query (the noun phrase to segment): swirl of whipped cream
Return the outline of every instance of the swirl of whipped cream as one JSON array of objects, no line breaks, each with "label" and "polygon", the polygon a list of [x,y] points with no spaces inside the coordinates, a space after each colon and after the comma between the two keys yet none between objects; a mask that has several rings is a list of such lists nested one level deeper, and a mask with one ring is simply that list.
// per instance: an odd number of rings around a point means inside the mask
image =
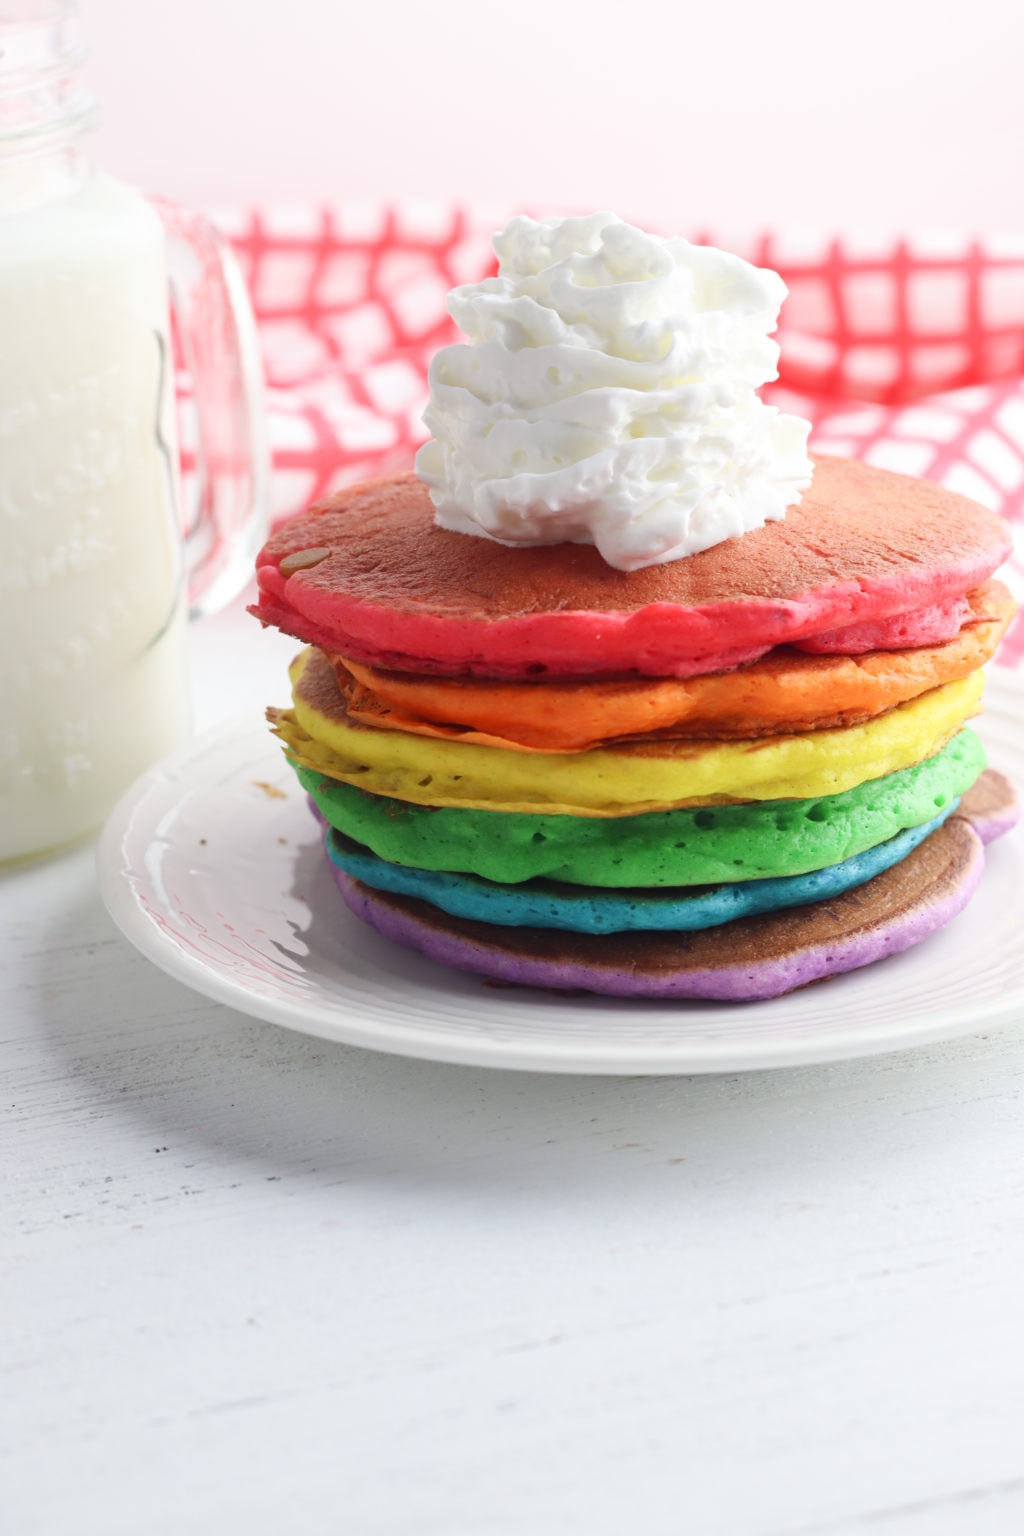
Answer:
[{"label": "swirl of whipped cream", "polygon": [[417,454],[416,472],[429,488],[439,526],[508,544],[593,543],[609,565],[626,571],[679,558],[782,517],[811,480],[812,466],[806,452],[809,423],[762,403],[754,391],[777,374],[778,346],[769,339],[787,289],[779,276],[717,249],[652,236],[605,212],[586,217],[537,221],[518,215],[494,240],[499,275],[452,291],[448,308],[469,341],[442,349],[433,358],[425,423],[433,435]]}]

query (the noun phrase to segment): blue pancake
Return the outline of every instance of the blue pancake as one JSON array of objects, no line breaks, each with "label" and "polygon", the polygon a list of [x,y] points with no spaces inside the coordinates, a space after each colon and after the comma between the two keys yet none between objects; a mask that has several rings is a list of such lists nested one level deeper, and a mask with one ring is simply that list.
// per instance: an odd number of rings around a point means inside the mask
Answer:
[{"label": "blue pancake", "polygon": [[632,931],[697,931],[770,911],[836,898],[902,861],[953,812],[960,801],[954,800],[939,816],[845,860],[810,873],[723,884],[686,890],[636,888],[614,891],[572,886],[540,878],[517,886],[502,885],[473,875],[411,868],[387,862],[335,829],[327,831],[326,849],[333,866],[373,889],[423,900],[456,917],[503,926],[549,928],[592,934]]}]

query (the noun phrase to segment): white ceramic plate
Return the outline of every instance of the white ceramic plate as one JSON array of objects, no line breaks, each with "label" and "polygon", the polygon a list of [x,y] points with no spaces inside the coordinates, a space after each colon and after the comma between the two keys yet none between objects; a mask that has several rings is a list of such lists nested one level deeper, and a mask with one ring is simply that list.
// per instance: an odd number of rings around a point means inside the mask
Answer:
[{"label": "white ceramic plate", "polygon": [[[103,900],[126,936],[157,965],[205,995],[258,1017],[310,1034],[400,1054],[475,1065],[560,1072],[654,1074],[728,1071],[809,1063],[875,1054],[1024,1019],[1024,838],[1019,830],[990,848],[983,884],[968,909],[943,931],[907,953],[776,1000],[751,1004],[629,1002],[516,988],[503,990],[397,947],[359,922],[345,907],[331,880],[303,794],[262,722],[243,721],[221,727],[144,776],[119,803],[100,840],[99,875]],[[999,670],[991,672],[982,727],[993,765],[1020,778],[1024,761],[1024,679]]]}]

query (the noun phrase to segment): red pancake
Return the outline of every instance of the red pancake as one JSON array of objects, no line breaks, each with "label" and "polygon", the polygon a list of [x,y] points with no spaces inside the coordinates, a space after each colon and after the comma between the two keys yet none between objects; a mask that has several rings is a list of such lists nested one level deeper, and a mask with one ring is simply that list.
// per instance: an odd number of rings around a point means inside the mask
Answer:
[{"label": "red pancake", "polygon": [[1006,524],[988,510],[939,486],[847,460],[820,458],[812,485],[786,518],[683,559],[629,573],[610,568],[593,547],[580,545],[514,548],[436,528],[427,490],[410,472],[350,487],[286,525],[269,540],[258,559],[259,600],[252,610],[257,617],[321,648],[395,670],[508,677],[692,676],[740,665],[776,646],[820,635],[869,624],[873,649],[884,649],[889,626],[896,646],[905,646],[909,615],[945,609],[955,626],[959,598],[988,578],[1011,550]]}]

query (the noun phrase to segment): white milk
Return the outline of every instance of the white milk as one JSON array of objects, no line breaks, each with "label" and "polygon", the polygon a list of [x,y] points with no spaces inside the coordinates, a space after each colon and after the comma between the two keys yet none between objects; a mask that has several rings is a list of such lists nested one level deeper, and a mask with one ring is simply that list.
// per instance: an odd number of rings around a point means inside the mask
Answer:
[{"label": "white milk", "polygon": [[163,235],[158,217],[138,193],[98,174],[65,195],[43,201],[17,196],[0,199],[0,861],[71,841],[99,825],[118,795],[140,771],[184,739],[189,723],[181,542],[175,512],[176,457]]}]

